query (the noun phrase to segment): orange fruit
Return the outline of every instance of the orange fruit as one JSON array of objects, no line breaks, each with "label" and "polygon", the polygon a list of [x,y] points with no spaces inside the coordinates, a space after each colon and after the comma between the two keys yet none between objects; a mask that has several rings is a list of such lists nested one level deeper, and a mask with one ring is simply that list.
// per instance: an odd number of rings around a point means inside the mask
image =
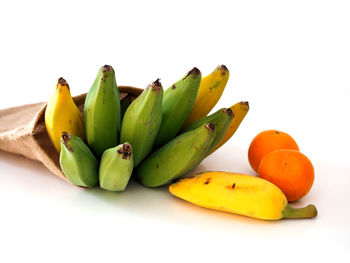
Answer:
[{"label": "orange fruit", "polygon": [[251,166],[256,172],[258,172],[258,168],[262,159],[268,154],[273,151],[280,149],[287,149],[300,150],[297,144],[291,136],[281,131],[275,130],[265,130],[257,135],[252,141],[249,148],[248,153],[248,159]]},{"label": "orange fruit", "polygon": [[281,189],[286,196],[288,201],[295,201],[305,196],[311,189],[314,179],[314,169],[312,163],[305,155],[298,151],[294,150],[288,150],[284,149],[274,151],[266,155],[261,162],[258,171],[258,176],[273,183]]}]

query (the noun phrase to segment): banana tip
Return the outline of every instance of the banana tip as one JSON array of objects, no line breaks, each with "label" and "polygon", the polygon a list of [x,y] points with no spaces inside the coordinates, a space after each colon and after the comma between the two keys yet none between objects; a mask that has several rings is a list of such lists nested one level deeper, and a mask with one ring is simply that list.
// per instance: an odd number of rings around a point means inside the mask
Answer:
[{"label": "banana tip", "polygon": [[247,101],[244,101],[240,102],[240,103],[249,107],[249,102]]},{"label": "banana tip", "polygon": [[162,86],[159,78],[157,78],[154,82],[149,85],[148,87],[152,88],[153,91],[158,91],[162,89]]},{"label": "banana tip", "polygon": [[224,65],[222,64],[216,67],[218,68],[215,69],[225,71],[229,71],[227,67]]},{"label": "banana tip", "polygon": [[58,80],[58,84],[63,85],[67,85],[68,87],[68,84],[66,80],[62,77],[61,76]]},{"label": "banana tip", "polygon": [[194,67],[194,68],[190,70],[184,78],[185,80],[188,76],[193,75],[195,77],[201,74],[200,70],[196,67]]},{"label": "banana tip", "polygon": [[132,148],[130,144],[128,143],[124,143],[120,149],[119,148],[118,153],[122,155],[122,159],[129,159],[131,158]]},{"label": "banana tip", "polygon": [[113,71],[113,67],[109,65],[104,65],[102,68],[102,72],[106,72]]}]

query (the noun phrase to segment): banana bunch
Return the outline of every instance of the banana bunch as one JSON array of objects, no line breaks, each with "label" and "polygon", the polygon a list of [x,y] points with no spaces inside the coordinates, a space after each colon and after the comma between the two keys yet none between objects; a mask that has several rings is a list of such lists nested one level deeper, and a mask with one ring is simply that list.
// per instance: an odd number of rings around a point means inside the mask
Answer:
[{"label": "banana bunch", "polygon": [[282,191],[275,185],[265,180],[258,177],[247,175],[234,173],[220,172],[205,172],[199,174],[192,178],[187,178],[181,179],[169,186],[169,191],[175,196],[202,207],[228,212],[264,220],[277,220],[283,218],[314,218],[317,214],[317,210],[314,205],[310,205],[303,208],[295,208],[291,207]]},{"label": "banana bunch", "polygon": [[[190,171],[196,166],[207,156],[221,146],[232,136],[247,112],[249,108],[247,103],[239,103],[229,108],[223,108],[210,115],[206,116],[216,104],[224,89],[229,76],[229,71],[224,65],[219,66],[210,74],[202,79],[200,71],[195,67],[179,80],[172,85],[164,92],[159,79],[150,84],[133,102],[129,96],[121,102],[114,71],[111,66],[106,65],[101,67],[86,97],[84,108],[84,121],[70,94],[68,84],[61,78],[58,82],[55,93],[50,100],[46,112],[45,119],[47,130],[52,141],[58,151],[63,147],[60,159],[62,170],[68,179],[74,184],[81,186],[91,187],[99,181],[101,188],[112,191],[123,191],[126,187],[134,169],[139,181],[145,186],[154,187],[166,184]],[[93,167],[86,173],[84,164],[90,159]]]}]

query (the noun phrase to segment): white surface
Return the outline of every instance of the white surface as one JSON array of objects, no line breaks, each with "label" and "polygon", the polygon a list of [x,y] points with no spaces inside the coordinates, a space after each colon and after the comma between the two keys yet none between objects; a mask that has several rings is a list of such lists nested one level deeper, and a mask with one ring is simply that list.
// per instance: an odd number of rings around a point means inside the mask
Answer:
[{"label": "white surface", "polygon": [[349,160],[350,40],[349,1],[201,1],[196,2],[182,1],[138,1],[108,1],[85,2],[61,1],[1,1],[0,6],[0,57],[1,87],[0,108],[47,100],[52,92],[57,78],[63,75],[70,84],[73,95],[88,91],[100,65],[110,64],[115,68],[118,84],[126,84],[142,87],[160,77],[165,88],[196,65],[206,76],[217,64],[224,64],[230,69],[231,77],[223,96],[216,108],[228,106],[242,100],[248,100],[252,109],[230,142],[204,161],[196,170],[226,170],[253,174],[247,160],[247,150],[250,142],[257,133],[266,129],[277,129],[290,133],[298,143],[302,152],[310,158],[316,169],[315,183],[310,193],[294,206],[301,206],[312,203],[318,207],[319,215],[314,220],[284,220],[276,222],[266,222],[199,208],[171,196],[165,187],[160,189],[147,189],[132,182],[124,193],[109,193],[98,189],[84,190],[73,187],[49,173],[41,164],[0,151],[0,262],[105,262],[109,261],[200,262],[233,262],[237,261],[298,262],[325,260],[345,262],[350,260],[350,164]]}]

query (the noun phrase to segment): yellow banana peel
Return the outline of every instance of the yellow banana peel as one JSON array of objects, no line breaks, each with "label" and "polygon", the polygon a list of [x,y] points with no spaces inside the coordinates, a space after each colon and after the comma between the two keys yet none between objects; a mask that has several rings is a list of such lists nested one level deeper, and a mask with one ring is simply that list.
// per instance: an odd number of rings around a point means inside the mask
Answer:
[{"label": "yellow banana peel", "polygon": [[232,120],[228,129],[227,130],[225,135],[221,141],[216,147],[209,155],[213,153],[214,152],[228,141],[233,135],[236,131],[249,110],[249,103],[247,102],[242,101],[242,102],[237,103],[230,107],[231,110],[234,116]]},{"label": "yellow banana peel", "polygon": [[229,78],[229,71],[226,66],[222,65],[218,65],[214,71],[202,79],[200,85],[196,99],[193,107],[191,111],[183,125],[181,129],[182,130],[195,121],[206,116],[212,109],[216,105],[222,94]]},{"label": "yellow banana peel", "polygon": [[69,86],[65,79],[61,78],[58,81],[58,82],[54,93],[49,100],[45,113],[45,123],[48,134],[54,146],[59,153],[61,149],[60,140],[63,131],[69,133],[79,137],[85,141],[85,134],[82,116],[79,110],[75,104],[72,97],[70,93]]},{"label": "yellow banana peel", "polygon": [[282,191],[275,185],[261,178],[249,175],[235,173],[221,172],[203,172],[192,178],[184,178],[177,181],[169,186],[169,191],[175,196],[202,207],[223,211],[265,220],[277,220],[283,218],[311,218],[317,216],[317,208],[313,205],[309,205],[303,208],[295,208],[291,207]]}]

